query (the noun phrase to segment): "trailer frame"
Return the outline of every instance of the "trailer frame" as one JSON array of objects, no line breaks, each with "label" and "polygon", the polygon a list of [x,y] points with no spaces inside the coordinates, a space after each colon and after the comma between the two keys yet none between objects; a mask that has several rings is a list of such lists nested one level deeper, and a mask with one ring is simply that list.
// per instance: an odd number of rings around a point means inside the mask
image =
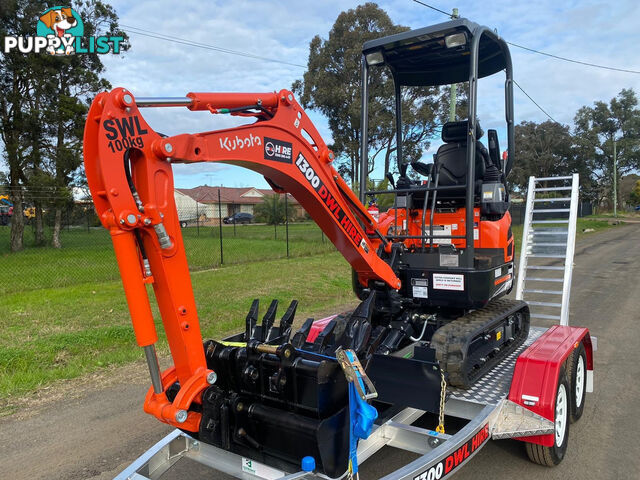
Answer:
[{"label": "trailer frame", "polygon": [[[549,329],[533,326],[525,343],[482,378],[469,390],[448,388],[444,414],[469,421],[466,425],[451,435],[412,425],[427,412],[413,408],[405,408],[380,424],[376,425],[368,439],[359,441],[358,460],[361,465],[385,445],[420,455],[420,457],[382,478],[382,480],[439,480],[455,473],[492,439],[512,438],[524,441],[534,440],[538,443],[554,436],[554,420],[534,412],[511,392],[522,392],[522,385],[532,388],[536,382],[542,387],[556,381],[558,366],[569,357],[577,342],[584,344],[590,359],[597,344],[586,328],[555,326]],[[199,441],[176,429],[154,445],[117,476],[115,480],[158,480],[182,458],[187,458],[233,477],[246,480],[292,480],[296,479],[327,480],[328,476],[310,471],[283,472],[255,461]],[[538,362],[538,371],[547,372],[547,376],[529,376],[522,370],[529,362]],[[535,357],[535,352],[547,352],[552,346],[556,352],[555,358],[545,361]],[[587,392],[593,391],[593,363],[591,359],[587,366],[591,378],[587,386]],[[544,398],[540,405],[554,404],[555,398]],[[546,368],[550,362],[557,368]]]}]

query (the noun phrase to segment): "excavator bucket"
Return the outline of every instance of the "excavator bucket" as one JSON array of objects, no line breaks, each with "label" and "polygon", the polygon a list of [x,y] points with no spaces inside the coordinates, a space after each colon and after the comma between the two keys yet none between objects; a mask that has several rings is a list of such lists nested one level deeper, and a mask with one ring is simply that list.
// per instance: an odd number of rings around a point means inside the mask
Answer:
[{"label": "excavator bucket", "polygon": [[350,350],[365,358],[372,327],[370,322],[375,294],[370,296],[353,311],[331,321],[311,343],[306,340],[314,320],[310,319],[291,337],[291,329],[298,301],[292,302],[276,327],[275,323],[278,301],[272,301],[260,325],[257,326],[258,300],[254,300],[247,316],[245,332],[230,337],[223,341],[210,340],[204,343],[207,368],[217,372],[217,382],[203,392],[202,415],[198,436],[202,441],[285,470],[299,468],[301,459],[307,456],[314,457],[318,469],[331,477],[340,476],[347,470],[349,458],[350,421],[348,381],[336,357],[336,349]]}]

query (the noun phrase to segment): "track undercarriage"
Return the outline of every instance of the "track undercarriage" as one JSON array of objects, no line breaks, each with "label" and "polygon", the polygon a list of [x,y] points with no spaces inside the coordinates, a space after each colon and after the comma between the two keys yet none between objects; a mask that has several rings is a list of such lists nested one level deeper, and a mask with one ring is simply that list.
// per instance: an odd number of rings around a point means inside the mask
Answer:
[{"label": "track undercarriage", "polygon": [[440,367],[447,375],[449,384],[463,388],[470,388],[475,381],[481,377],[526,340],[529,330],[529,309],[526,303],[522,301],[506,299],[499,299],[491,302],[485,308],[471,312],[448,323],[436,331],[431,339],[431,346],[435,351]]}]

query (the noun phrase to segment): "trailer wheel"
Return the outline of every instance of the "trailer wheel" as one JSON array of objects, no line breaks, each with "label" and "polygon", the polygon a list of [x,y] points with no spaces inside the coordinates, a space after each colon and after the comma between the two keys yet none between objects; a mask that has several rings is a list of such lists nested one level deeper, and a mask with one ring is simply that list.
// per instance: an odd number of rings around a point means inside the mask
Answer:
[{"label": "trailer wheel", "polygon": [[586,355],[584,346],[581,342],[579,346],[573,353],[568,364],[570,369],[569,372],[570,384],[572,395],[570,419],[571,423],[573,423],[580,419],[583,413],[586,397]]},{"label": "trailer wheel", "polygon": [[180,221],[180,225],[182,228],[186,228],[187,227],[187,223],[186,221],[182,221],[181,223]]},{"label": "trailer wheel", "polygon": [[564,458],[567,448],[569,432],[571,401],[571,391],[564,367],[560,373],[557,386],[556,396],[554,421],[555,425],[554,445],[550,447],[531,443],[526,443],[526,448],[529,459],[533,462],[542,465],[550,467],[558,465]]}]

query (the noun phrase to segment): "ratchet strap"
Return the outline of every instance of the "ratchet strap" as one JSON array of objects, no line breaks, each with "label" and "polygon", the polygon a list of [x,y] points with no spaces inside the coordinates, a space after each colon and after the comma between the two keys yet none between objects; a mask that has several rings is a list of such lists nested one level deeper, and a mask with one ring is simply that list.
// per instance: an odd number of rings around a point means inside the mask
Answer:
[{"label": "ratchet strap", "polygon": [[378,416],[377,410],[366,401],[377,397],[377,393],[373,384],[366,374],[353,350],[344,350],[340,348],[336,352],[336,357],[342,368],[349,383],[350,434],[350,444],[348,477],[352,478],[358,474],[357,450],[358,440],[369,438],[374,422]]}]

